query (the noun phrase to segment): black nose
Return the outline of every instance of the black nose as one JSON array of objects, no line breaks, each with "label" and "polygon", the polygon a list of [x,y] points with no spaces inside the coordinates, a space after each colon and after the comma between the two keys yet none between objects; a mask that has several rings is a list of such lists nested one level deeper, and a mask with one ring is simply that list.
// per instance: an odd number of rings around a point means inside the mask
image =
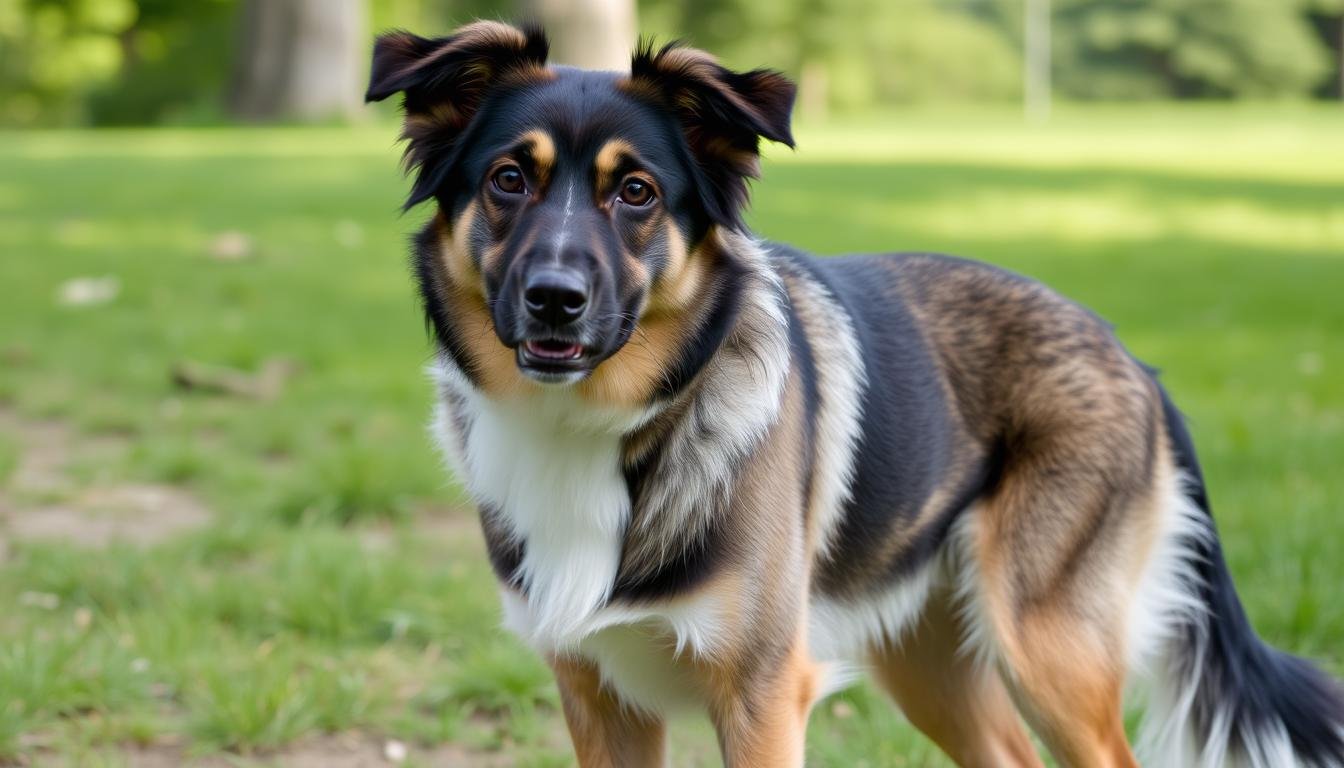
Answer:
[{"label": "black nose", "polygon": [[583,315],[588,303],[587,281],[579,273],[569,270],[546,269],[536,271],[528,277],[524,286],[523,298],[529,314],[536,319],[555,327],[560,327],[576,321]]}]

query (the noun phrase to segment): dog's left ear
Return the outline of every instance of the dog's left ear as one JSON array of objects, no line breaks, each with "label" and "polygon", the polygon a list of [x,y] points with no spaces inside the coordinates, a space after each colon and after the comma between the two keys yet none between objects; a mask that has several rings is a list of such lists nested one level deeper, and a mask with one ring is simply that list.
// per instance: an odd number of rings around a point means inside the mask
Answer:
[{"label": "dog's left ear", "polygon": [[676,113],[697,164],[710,186],[702,197],[708,214],[717,223],[736,228],[742,227],[741,215],[748,198],[748,179],[759,177],[759,139],[763,138],[794,147],[790,124],[796,86],[778,71],[759,69],[739,74],[722,66],[708,53],[672,42],[655,51],[650,44],[642,46],[633,56],[629,86],[634,93],[652,96]]},{"label": "dog's left ear", "polygon": [[459,138],[470,124],[489,90],[521,81],[549,77],[545,67],[549,47],[544,33],[539,28],[519,28],[499,22],[481,21],[464,26],[450,36],[429,40],[401,30],[380,35],[374,45],[371,75],[366,101],[381,101],[399,92],[405,93],[403,106],[406,116],[403,138],[408,140],[406,164],[419,172],[406,205],[407,209],[433,196],[447,180],[453,167]]}]

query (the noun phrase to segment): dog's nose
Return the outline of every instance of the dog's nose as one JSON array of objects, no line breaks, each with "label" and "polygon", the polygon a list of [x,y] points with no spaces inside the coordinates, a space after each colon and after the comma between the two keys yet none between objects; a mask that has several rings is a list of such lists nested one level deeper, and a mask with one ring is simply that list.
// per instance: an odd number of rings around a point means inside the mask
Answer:
[{"label": "dog's nose", "polygon": [[527,310],[532,317],[553,327],[560,327],[578,320],[583,314],[588,304],[588,290],[586,281],[583,276],[573,271],[548,269],[535,272],[529,276],[524,286],[523,297]]}]

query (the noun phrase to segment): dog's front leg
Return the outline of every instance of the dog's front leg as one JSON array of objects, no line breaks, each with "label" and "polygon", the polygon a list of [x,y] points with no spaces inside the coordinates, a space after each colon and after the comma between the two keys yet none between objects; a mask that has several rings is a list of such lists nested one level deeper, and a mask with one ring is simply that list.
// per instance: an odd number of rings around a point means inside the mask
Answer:
[{"label": "dog's front leg", "polygon": [[748,670],[737,670],[740,677],[733,679],[731,673],[727,678],[716,681],[717,697],[711,708],[726,768],[800,768],[804,762],[806,725],[817,687],[816,668],[800,645],[780,655],[774,663],[760,658],[752,659]]},{"label": "dog's front leg", "polygon": [[665,725],[662,719],[648,715],[623,702],[609,689],[602,685],[597,667],[583,660],[565,657],[554,657],[549,660],[559,688],[564,713],[580,768],[659,768],[665,763]]}]

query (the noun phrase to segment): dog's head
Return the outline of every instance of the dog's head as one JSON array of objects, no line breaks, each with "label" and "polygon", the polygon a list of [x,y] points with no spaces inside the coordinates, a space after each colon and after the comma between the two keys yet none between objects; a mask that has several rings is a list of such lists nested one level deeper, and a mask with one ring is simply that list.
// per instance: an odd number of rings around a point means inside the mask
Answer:
[{"label": "dog's head", "polygon": [[629,74],[546,66],[547,43],[541,31],[482,21],[432,41],[404,32],[385,33],[375,43],[369,101],[404,93],[407,164],[416,173],[407,208],[433,198],[440,211],[423,237],[417,266],[429,315],[443,345],[480,387],[499,390],[580,382],[618,401],[644,400],[669,387],[697,335],[709,331],[716,305],[729,294],[727,264],[704,246],[717,228],[740,230],[748,178],[757,175],[761,137],[792,145],[789,117],[795,86],[775,71],[732,72],[701,51],[672,45],[636,51]]}]

